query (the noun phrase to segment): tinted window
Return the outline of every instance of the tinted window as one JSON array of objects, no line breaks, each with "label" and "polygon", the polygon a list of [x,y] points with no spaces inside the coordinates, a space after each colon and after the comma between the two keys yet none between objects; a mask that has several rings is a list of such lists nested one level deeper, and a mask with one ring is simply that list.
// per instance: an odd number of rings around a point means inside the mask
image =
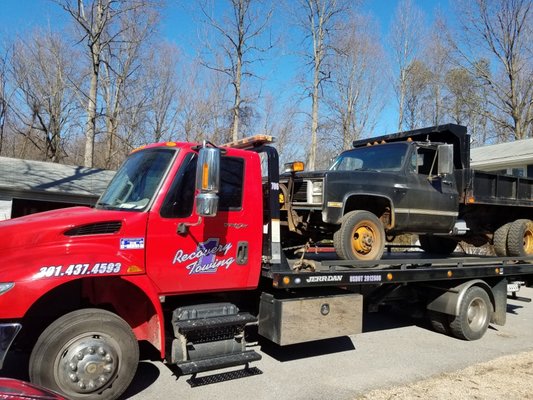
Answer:
[{"label": "tinted window", "polygon": [[244,160],[240,158],[226,157],[222,157],[221,164],[221,186],[219,196],[219,210],[223,211],[240,210],[242,206],[243,178]]},{"label": "tinted window", "polygon": [[[195,189],[195,179],[197,160],[196,155],[188,155],[174,180],[161,211],[161,216],[167,218],[178,218],[187,217],[192,214],[193,208]],[[219,200],[219,211],[229,211],[240,210],[242,206],[243,180],[244,172],[244,160],[239,158],[229,157],[222,157],[221,162],[221,168]]]}]

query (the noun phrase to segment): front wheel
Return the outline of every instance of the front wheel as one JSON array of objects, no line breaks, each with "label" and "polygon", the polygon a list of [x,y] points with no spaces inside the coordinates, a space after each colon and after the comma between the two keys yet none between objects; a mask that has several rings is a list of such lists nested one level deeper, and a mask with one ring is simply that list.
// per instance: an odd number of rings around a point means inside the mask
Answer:
[{"label": "front wheel", "polygon": [[109,400],[118,398],[130,384],[136,371],[139,355],[138,343],[130,327],[123,319],[108,311],[97,309],[82,309],[62,316],[45,329],[37,341],[30,357],[29,370],[30,380],[34,383],[56,391],[68,398],[75,400],[93,398]]},{"label": "front wheel", "polygon": [[369,260],[376,260],[380,259],[383,253],[386,239],[383,225],[379,219],[372,213],[367,211],[353,211],[348,213],[343,217],[340,229],[334,235],[334,246],[338,256],[343,259],[364,261]]}]

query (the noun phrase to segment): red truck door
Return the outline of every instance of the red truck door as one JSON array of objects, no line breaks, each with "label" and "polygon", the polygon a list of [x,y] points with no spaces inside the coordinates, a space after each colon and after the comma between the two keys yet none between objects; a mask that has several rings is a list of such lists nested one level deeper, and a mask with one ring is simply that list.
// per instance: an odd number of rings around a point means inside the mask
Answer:
[{"label": "red truck door", "polygon": [[[147,272],[164,294],[255,288],[257,285],[261,268],[262,230],[262,213],[261,178],[258,157],[254,153],[228,149],[221,161],[221,188],[219,194],[219,210],[216,216],[200,219],[194,211],[195,177],[197,155],[193,152],[185,155],[164,199],[151,213],[148,225],[146,253]],[[231,156],[233,152],[242,156]]]}]

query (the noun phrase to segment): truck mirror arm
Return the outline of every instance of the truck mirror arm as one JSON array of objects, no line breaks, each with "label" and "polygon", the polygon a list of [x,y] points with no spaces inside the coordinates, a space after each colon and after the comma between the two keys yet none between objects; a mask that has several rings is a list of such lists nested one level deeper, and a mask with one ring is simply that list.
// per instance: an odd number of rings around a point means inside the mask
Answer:
[{"label": "truck mirror arm", "polygon": [[197,222],[193,223],[181,222],[178,224],[177,230],[177,234],[182,235],[184,235],[188,233],[188,228],[190,227],[199,226],[202,222],[202,216],[198,216],[198,218]]}]

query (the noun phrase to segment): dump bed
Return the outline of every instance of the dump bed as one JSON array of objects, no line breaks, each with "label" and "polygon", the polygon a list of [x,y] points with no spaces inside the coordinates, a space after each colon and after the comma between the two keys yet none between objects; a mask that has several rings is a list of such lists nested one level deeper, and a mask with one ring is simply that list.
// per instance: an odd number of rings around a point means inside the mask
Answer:
[{"label": "dump bed", "polygon": [[465,170],[457,172],[456,176],[459,188],[461,187],[460,182],[465,182],[464,190],[459,192],[464,195],[462,202],[468,204],[474,204],[505,205],[510,206],[533,207],[533,179],[508,175],[503,175],[475,170]]}]

